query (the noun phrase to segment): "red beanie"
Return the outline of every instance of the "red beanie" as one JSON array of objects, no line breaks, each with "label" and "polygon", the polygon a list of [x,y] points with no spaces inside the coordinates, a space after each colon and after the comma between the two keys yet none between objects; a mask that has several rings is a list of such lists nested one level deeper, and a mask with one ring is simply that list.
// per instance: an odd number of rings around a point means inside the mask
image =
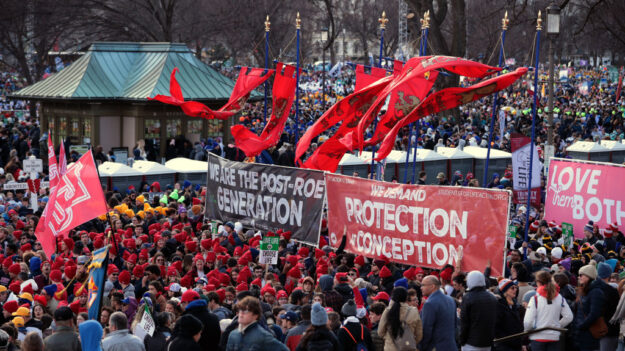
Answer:
[{"label": "red beanie", "polygon": [[16,312],[19,306],[17,300],[10,300],[12,301],[7,301],[3,306],[4,310],[12,314],[12,313]]},{"label": "red beanie", "polygon": [[244,282],[240,284],[236,287],[236,291],[239,292],[245,291],[249,290],[248,287],[247,283]]},{"label": "red beanie", "polygon": [[354,263],[360,265],[360,266],[364,266],[365,262],[365,260],[364,256],[360,255],[354,259]]},{"label": "red beanie", "polygon": [[15,275],[19,274],[21,270],[21,268],[19,263],[13,263],[9,268],[9,272]]},{"label": "red beanie", "polygon": [[50,280],[56,282],[60,282],[62,279],[62,272],[59,270],[52,270],[50,273]]},{"label": "red beanie", "polygon": [[382,278],[388,278],[392,276],[392,275],[391,271],[386,267],[388,266],[383,266],[380,271],[379,276]]},{"label": "red beanie", "polygon": [[143,277],[144,269],[142,265],[138,265],[133,268],[133,275],[136,277]]},{"label": "red beanie", "polygon": [[200,243],[200,246],[205,250],[209,250],[211,248],[212,244],[212,240],[210,239],[202,239]]},{"label": "red beanie", "polygon": [[131,277],[130,273],[126,270],[125,270],[121,272],[118,277],[118,281],[122,284],[127,285],[130,283]]},{"label": "red beanie", "polygon": [[20,283],[16,281],[13,281],[9,286],[9,290],[11,290],[15,295],[19,294],[20,290]]}]

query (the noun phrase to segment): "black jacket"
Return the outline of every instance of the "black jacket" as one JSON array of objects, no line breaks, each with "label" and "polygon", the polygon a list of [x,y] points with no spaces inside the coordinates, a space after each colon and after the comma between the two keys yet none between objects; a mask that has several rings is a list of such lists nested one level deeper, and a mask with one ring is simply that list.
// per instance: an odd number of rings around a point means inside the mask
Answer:
[{"label": "black jacket", "polygon": [[620,298],[617,289],[605,282],[598,278],[597,280],[602,291],[603,291],[605,298],[605,306],[603,310],[603,314],[604,320],[608,326],[608,332],[607,336],[617,337],[619,335],[619,331],[620,325],[616,324],[607,323],[612,317],[612,316],[616,310]]},{"label": "black jacket", "polygon": [[[520,307],[516,304],[510,306],[504,297],[498,297],[497,314],[495,333],[495,338],[500,338],[514,334],[521,333],[524,329],[523,322],[520,315]],[[506,347],[507,350],[521,350],[523,338],[518,338],[504,343],[500,343],[498,346]]]},{"label": "black jacket", "polygon": [[166,327],[157,327],[156,331],[154,332],[153,336],[146,335],[144,339],[144,344],[146,351],[163,351],[167,350],[167,339],[168,335],[171,335],[171,330]]},{"label": "black jacket", "polygon": [[210,348],[204,348],[197,343],[192,339],[187,337],[178,336],[171,340],[165,349],[165,350],[170,351],[178,350],[191,351],[198,351],[207,350]]},{"label": "black jacket", "polygon": [[190,314],[199,319],[203,325],[202,334],[198,344],[205,350],[219,350],[219,344],[221,335],[221,331],[218,318],[216,315],[208,311],[206,300],[196,300],[190,303],[183,314]]},{"label": "black jacket", "polygon": [[[340,350],[349,351],[356,350],[356,344],[358,343],[363,340],[368,350],[374,350],[372,341],[369,329],[360,323],[348,322],[338,330],[338,338],[340,346]],[[349,334],[350,332],[356,341],[356,343]],[[345,330],[345,329],[349,329],[349,333]]]},{"label": "black jacket", "polygon": [[460,321],[461,325],[460,345],[464,345],[468,344],[475,347],[487,347],[492,346],[492,342],[495,334],[495,325],[497,318],[498,303],[496,297],[482,287],[474,287],[463,296]]},{"label": "black jacket", "polygon": [[339,351],[340,347],[338,339],[333,332],[327,329],[322,329],[314,331],[311,335],[304,335],[297,346],[296,351]]}]

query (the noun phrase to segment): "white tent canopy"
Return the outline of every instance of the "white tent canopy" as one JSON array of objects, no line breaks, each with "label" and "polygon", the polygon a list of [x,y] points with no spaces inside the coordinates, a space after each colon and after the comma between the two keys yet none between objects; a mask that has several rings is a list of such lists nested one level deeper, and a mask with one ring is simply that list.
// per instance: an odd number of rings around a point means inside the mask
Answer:
[{"label": "white tent canopy", "polygon": [[121,163],[109,162],[107,161],[98,166],[98,170],[101,177],[119,177],[138,176],[142,176],[142,173],[128,166]]},{"label": "white tent canopy", "polygon": [[[474,158],[479,159],[486,159],[487,157],[488,149],[476,146],[466,146],[463,151],[468,154]],[[498,149],[491,148],[490,155],[490,159],[494,159],[511,158],[512,154]]]},{"label": "white tent canopy", "polygon": [[605,152],[610,151],[605,147],[600,144],[595,142],[585,141],[578,141],[573,144],[567,148],[567,152],[580,152],[584,153]]},{"label": "white tent canopy", "polygon": [[365,161],[357,156],[350,153],[345,153],[347,154],[344,154],[340,162],[339,161],[339,166],[363,165],[367,164]]},{"label": "white tent canopy", "polygon": [[601,140],[601,146],[602,146],[612,151],[618,151],[625,150],[625,144],[622,144],[624,143],[613,140]]},{"label": "white tent canopy", "polygon": [[[442,147],[438,147],[437,152],[437,153],[450,159],[471,159],[474,157],[458,148]],[[491,149],[491,155],[493,150],[494,149]]]},{"label": "white tent canopy", "polygon": [[141,161],[135,161],[132,168],[138,171],[143,175],[151,175],[170,174],[174,174],[175,170],[171,169],[156,162],[140,160]]},{"label": "white tent canopy", "polygon": [[166,167],[179,173],[206,173],[208,169],[208,162],[201,161],[184,158],[180,157],[169,160],[165,163],[165,167]]}]

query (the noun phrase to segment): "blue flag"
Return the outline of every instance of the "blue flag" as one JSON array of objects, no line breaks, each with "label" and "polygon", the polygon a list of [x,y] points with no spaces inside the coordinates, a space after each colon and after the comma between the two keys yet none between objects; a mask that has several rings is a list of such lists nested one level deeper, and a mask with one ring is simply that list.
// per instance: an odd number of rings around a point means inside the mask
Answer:
[{"label": "blue flag", "polygon": [[89,275],[87,284],[88,288],[88,297],[87,306],[89,319],[99,320],[99,315],[103,294],[107,268],[108,258],[108,245],[95,251],[94,252],[92,260],[88,267]]}]

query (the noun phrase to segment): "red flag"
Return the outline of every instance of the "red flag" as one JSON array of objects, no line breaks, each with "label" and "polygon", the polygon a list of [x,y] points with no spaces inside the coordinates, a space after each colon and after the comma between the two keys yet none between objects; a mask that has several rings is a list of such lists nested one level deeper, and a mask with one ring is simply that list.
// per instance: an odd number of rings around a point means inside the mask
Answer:
[{"label": "red flag", "polygon": [[67,173],[67,166],[66,155],[64,147],[64,143],[62,139],[60,146],[59,156],[58,173],[61,177],[62,176]]},{"label": "red flag", "polygon": [[386,101],[388,95],[406,88],[409,83],[417,77],[424,77],[427,72],[443,68],[453,73],[469,77],[482,78],[501,70],[500,68],[486,65],[476,62],[455,57],[443,56],[429,56],[425,57],[415,57],[406,62],[401,73],[378,97],[361,120],[356,135],[356,144],[358,148],[362,149],[364,145],[364,131],[373,121]]},{"label": "red flag", "polygon": [[50,193],[51,195],[58,183],[59,177],[56,157],[53,144],[52,137],[50,131],[48,131],[48,157],[49,179],[49,185]]},{"label": "red flag", "polygon": [[77,226],[90,220],[95,217],[106,213],[107,208],[92,152],[87,152],[68,169],[66,174],[61,176],[55,192],[51,196],[46,207],[51,206],[44,220],[40,220],[35,233],[38,240],[47,256],[51,257],[55,250],[55,238],[60,235],[62,236]]},{"label": "red flag", "polygon": [[247,157],[253,157],[258,155],[264,150],[276,144],[277,143],[287,121],[293,101],[296,86],[295,67],[290,65],[286,65],[279,62],[276,68],[276,74],[272,90],[272,114],[260,136],[258,136],[242,125],[235,125],[231,127],[231,133],[235,141],[236,146],[244,152]]},{"label": "red flag", "polygon": [[393,74],[396,75],[402,74],[401,73],[403,69],[404,63],[405,62],[398,60],[394,60],[394,65],[393,70],[394,70]]},{"label": "red flag", "polygon": [[[378,94],[392,81],[393,77],[386,77],[364,87],[364,89],[358,90],[336,103],[325,112],[304,134],[298,142],[295,154],[295,162],[299,160],[309,147],[312,140],[324,131],[342,121],[343,122],[336,135],[340,136],[351,130],[357,126],[360,119],[362,117]],[[356,80],[358,83],[358,72]]]},{"label": "red flag", "polygon": [[371,67],[370,73],[366,73],[364,65],[357,65],[355,70],[356,74],[355,92],[356,92],[385,77],[386,77],[386,70],[382,68],[376,67]]},{"label": "red flag", "polygon": [[401,88],[396,89],[391,93],[387,111],[378,121],[376,129],[372,138],[365,143],[365,146],[375,145],[379,143],[394,126],[399,121],[404,118],[415,108],[419,105],[430,91],[436,80],[438,75],[437,71],[430,71],[421,76],[416,76],[404,83]]},{"label": "red flag", "polygon": [[251,91],[263,83],[273,74],[273,70],[266,71],[262,68],[254,68],[242,67],[228,102],[223,107],[216,111],[212,110],[202,103],[195,101],[184,101],[184,99],[181,88],[175,77],[178,68],[174,68],[171,74],[170,81],[170,96],[162,95],[157,95],[153,98],[148,97],[148,100],[156,100],[166,104],[180,106],[183,112],[192,117],[199,117],[207,119],[216,119],[225,120],[238,112],[243,106],[249,97]]},{"label": "red flag", "polygon": [[444,89],[428,96],[424,101],[405,118],[395,125],[393,129],[386,135],[376,155],[376,161],[382,160],[389,154],[393,147],[397,134],[401,128],[425,116],[456,107],[479,99],[483,97],[504,89],[508,87],[527,72],[527,68],[519,68],[513,72],[489,79],[475,85],[465,88],[456,87]]},{"label": "red flag", "polygon": [[303,164],[304,168],[321,170],[334,173],[338,167],[340,161],[345,153],[351,150],[335,135],[327,140],[320,146],[314,152]]}]

